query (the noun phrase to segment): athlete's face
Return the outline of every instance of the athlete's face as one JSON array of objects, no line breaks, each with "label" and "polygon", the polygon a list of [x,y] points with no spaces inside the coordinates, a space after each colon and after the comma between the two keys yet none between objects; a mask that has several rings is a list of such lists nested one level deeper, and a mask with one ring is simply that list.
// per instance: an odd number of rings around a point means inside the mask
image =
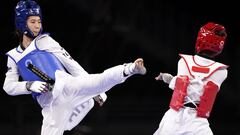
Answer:
[{"label": "athlete's face", "polygon": [[29,29],[33,32],[34,36],[37,36],[41,29],[42,23],[41,25],[41,20],[39,16],[29,16],[27,20],[27,25]]}]

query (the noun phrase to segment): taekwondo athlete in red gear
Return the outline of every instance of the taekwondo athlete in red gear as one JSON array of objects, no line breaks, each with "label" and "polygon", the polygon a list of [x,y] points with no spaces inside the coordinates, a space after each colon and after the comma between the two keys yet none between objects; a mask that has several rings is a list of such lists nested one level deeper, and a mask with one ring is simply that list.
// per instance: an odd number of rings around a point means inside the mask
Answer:
[{"label": "taekwondo athlete in red gear", "polygon": [[178,70],[177,75],[173,77],[171,74],[165,73],[161,73],[154,79],[158,80],[162,80],[169,85],[169,86],[173,91],[172,97],[170,103],[170,108],[165,114],[162,119],[158,128],[154,135],[213,135],[213,134],[209,126],[209,123],[207,119],[210,116],[216,96],[220,89],[222,83],[227,77],[227,65],[214,61],[214,58],[221,53],[224,47],[225,40],[227,36],[224,26],[211,22],[210,22],[205,25],[199,30],[195,48],[196,54],[194,55],[180,54],[181,58],[178,62]]},{"label": "taekwondo athlete in red gear", "polygon": [[[42,33],[42,16],[40,6],[34,1],[30,0],[24,1],[22,0],[17,3],[15,10],[15,20],[16,28],[20,41],[19,46],[7,52],[8,58],[7,65],[8,69],[4,83],[3,89],[7,92],[6,93],[13,96],[27,94],[32,94],[33,98],[37,101],[42,108],[43,122],[42,121],[41,135],[62,135],[66,130],[70,130],[81,122],[81,121],[94,106],[94,100],[100,96],[101,100],[97,100],[102,104],[106,100],[106,96],[105,92],[109,90],[114,86],[124,82],[129,77],[135,74],[145,74],[146,70],[143,63],[143,59],[139,58],[134,61],[134,63],[128,63],[107,69],[103,73],[95,74],[88,74],[69,54],[65,49],[60,46],[60,44],[47,34]],[[36,67],[54,80],[55,83],[50,88],[48,83],[27,68],[31,64]]]}]

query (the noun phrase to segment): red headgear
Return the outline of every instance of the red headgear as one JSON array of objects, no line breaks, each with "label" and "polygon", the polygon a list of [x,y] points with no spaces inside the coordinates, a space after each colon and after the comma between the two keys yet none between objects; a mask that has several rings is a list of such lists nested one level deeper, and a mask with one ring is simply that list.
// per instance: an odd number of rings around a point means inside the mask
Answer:
[{"label": "red headgear", "polygon": [[210,22],[208,23],[199,29],[198,35],[195,48],[196,52],[199,53],[202,51],[208,51],[213,52],[215,56],[219,54],[220,54],[224,47],[225,40],[227,36],[224,26],[214,23]]}]

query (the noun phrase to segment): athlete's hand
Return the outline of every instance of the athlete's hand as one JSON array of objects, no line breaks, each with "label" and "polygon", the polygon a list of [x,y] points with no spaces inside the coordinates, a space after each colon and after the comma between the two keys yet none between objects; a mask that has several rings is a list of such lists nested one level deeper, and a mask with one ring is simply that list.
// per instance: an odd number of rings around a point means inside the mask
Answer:
[{"label": "athlete's hand", "polygon": [[100,93],[102,94],[95,96],[93,99],[100,105],[98,106],[102,106],[106,100],[107,99],[107,95],[105,93]]},{"label": "athlete's hand", "polygon": [[38,81],[28,81],[26,84],[27,91],[28,90],[33,92],[42,93],[50,91],[50,87],[49,86],[46,82]]},{"label": "athlete's hand", "polygon": [[155,76],[155,80],[158,80],[156,81],[161,80],[162,80],[166,83],[169,84],[173,77],[171,74],[167,73],[160,73],[156,78]]}]

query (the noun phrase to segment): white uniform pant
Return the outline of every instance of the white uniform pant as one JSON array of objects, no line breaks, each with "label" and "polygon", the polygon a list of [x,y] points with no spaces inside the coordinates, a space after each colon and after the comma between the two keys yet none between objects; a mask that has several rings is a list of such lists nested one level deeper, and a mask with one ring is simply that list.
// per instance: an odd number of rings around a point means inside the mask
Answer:
[{"label": "white uniform pant", "polygon": [[41,135],[62,135],[65,130],[70,130],[74,127],[84,118],[94,105],[93,97],[107,91],[114,86],[125,81],[128,78],[123,76],[123,72],[124,66],[120,65],[106,70],[103,73],[99,74],[86,75],[86,76],[73,77],[68,74],[61,71],[56,71],[56,80],[54,88],[52,93],[48,93],[39,97],[38,100],[39,103],[42,107],[43,122],[42,126]]},{"label": "white uniform pant", "polygon": [[181,109],[178,112],[172,109],[170,109],[166,112],[161,121],[159,127],[155,133],[153,134],[156,135],[213,135],[213,134],[209,126],[208,120],[205,118],[197,117],[196,114],[196,110],[192,108],[186,107]]}]

